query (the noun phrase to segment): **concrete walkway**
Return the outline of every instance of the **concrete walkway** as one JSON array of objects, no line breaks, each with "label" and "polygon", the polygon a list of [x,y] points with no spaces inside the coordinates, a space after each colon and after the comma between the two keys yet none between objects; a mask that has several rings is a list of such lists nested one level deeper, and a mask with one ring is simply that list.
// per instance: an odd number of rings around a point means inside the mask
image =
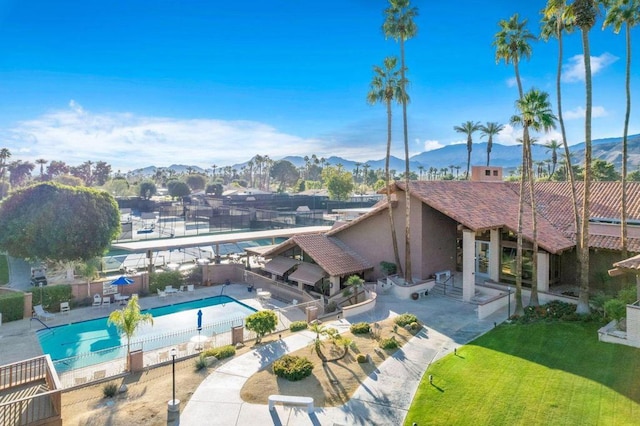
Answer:
[{"label": "concrete walkway", "polygon": [[325,324],[345,331],[351,323],[362,321],[373,322],[405,312],[411,312],[418,316],[425,326],[423,330],[392,357],[388,358],[357,390],[349,402],[339,407],[317,407],[312,415],[306,412],[306,407],[295,407],[276,405],[275,411],[269,411],[267,405],[245,403],[240,397],[240,390],[249,377],[286,353],[295,351],[311,343],[315,335],[309,332],[299,332],[280,341],[269,344],[233,359],[218,368],[202,382],[181,413],[181,426],[201,425],[205,419],[208,425],[222,425],[272,424],[279,425],[402,425],[423,374],[431,363],[483,333],[494,327],[494,323],[506,319],[506,310],[498,312],[488,319],[479,321],[474,310],[475,306],[435,295],[416,301],[400,301],[391,296],[379,295],[375,311],[351,318],[350,321],[342,320]]}]

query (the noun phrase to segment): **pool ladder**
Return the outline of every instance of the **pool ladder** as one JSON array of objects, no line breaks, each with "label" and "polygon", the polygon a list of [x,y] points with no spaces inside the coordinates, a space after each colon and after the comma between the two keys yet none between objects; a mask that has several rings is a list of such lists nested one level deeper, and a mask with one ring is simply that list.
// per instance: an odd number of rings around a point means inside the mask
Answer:
[{"label": "pool ladder", "polygon": [[41,324],[47,329],[51,331],[51,332],[55,334],[54,330],[48,326],[41,320],[39,318],[33,317],[29,320],[31,321],[35,320],[37,321]]}]

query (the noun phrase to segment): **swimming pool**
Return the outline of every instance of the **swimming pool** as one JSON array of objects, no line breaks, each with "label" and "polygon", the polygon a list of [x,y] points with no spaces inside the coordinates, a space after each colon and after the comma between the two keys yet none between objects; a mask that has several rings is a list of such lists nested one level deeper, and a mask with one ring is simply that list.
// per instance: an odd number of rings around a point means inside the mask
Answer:
[{"label": "swimming pool", "polygon": [[[132,349],[152,350],[188,341],[190,335],[197,335],[197,311],[202,310],[202,321],[203,335],[219,334],[230,330],[232,326],[243,325],[245,317],[256,310],[226,295],[213,297],[144,310],[143,312],[152,314],[154,323],[141,325],[132,339]],[[36,332],[44,353],[48,353],[54,361],[65,360],[65,362],[56,362],[56,370],[76,369],[126,356],[126,336],[121,336],[114,325],[107,325],[107,317],[94,319],[40,330]]]}]

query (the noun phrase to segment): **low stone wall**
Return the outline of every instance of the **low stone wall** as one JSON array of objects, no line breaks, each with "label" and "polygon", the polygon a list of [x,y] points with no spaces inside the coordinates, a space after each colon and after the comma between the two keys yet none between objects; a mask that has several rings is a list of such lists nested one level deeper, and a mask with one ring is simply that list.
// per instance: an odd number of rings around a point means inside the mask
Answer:
[{"label": "low stone wall", "polygon": [[342,307],[343,317],[346,318],[351,317],[371,310],[375,308],[377,296],[377,293],[373,292],[366,292],[368,296],[366,300],[357,304]]}]

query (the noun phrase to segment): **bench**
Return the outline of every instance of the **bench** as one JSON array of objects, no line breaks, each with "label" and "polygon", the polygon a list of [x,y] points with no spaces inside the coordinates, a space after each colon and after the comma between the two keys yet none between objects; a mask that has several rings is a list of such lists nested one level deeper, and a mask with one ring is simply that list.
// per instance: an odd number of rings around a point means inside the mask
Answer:
[{"label": "bench", "polygon": [[312,397],[297,396],[281,395],[270,395],[268,398],[269,410],[274,410],[274,404],[277,402],[285,404],[296,405],[306,405],[308,413],[314,413],[314,405]]}]

